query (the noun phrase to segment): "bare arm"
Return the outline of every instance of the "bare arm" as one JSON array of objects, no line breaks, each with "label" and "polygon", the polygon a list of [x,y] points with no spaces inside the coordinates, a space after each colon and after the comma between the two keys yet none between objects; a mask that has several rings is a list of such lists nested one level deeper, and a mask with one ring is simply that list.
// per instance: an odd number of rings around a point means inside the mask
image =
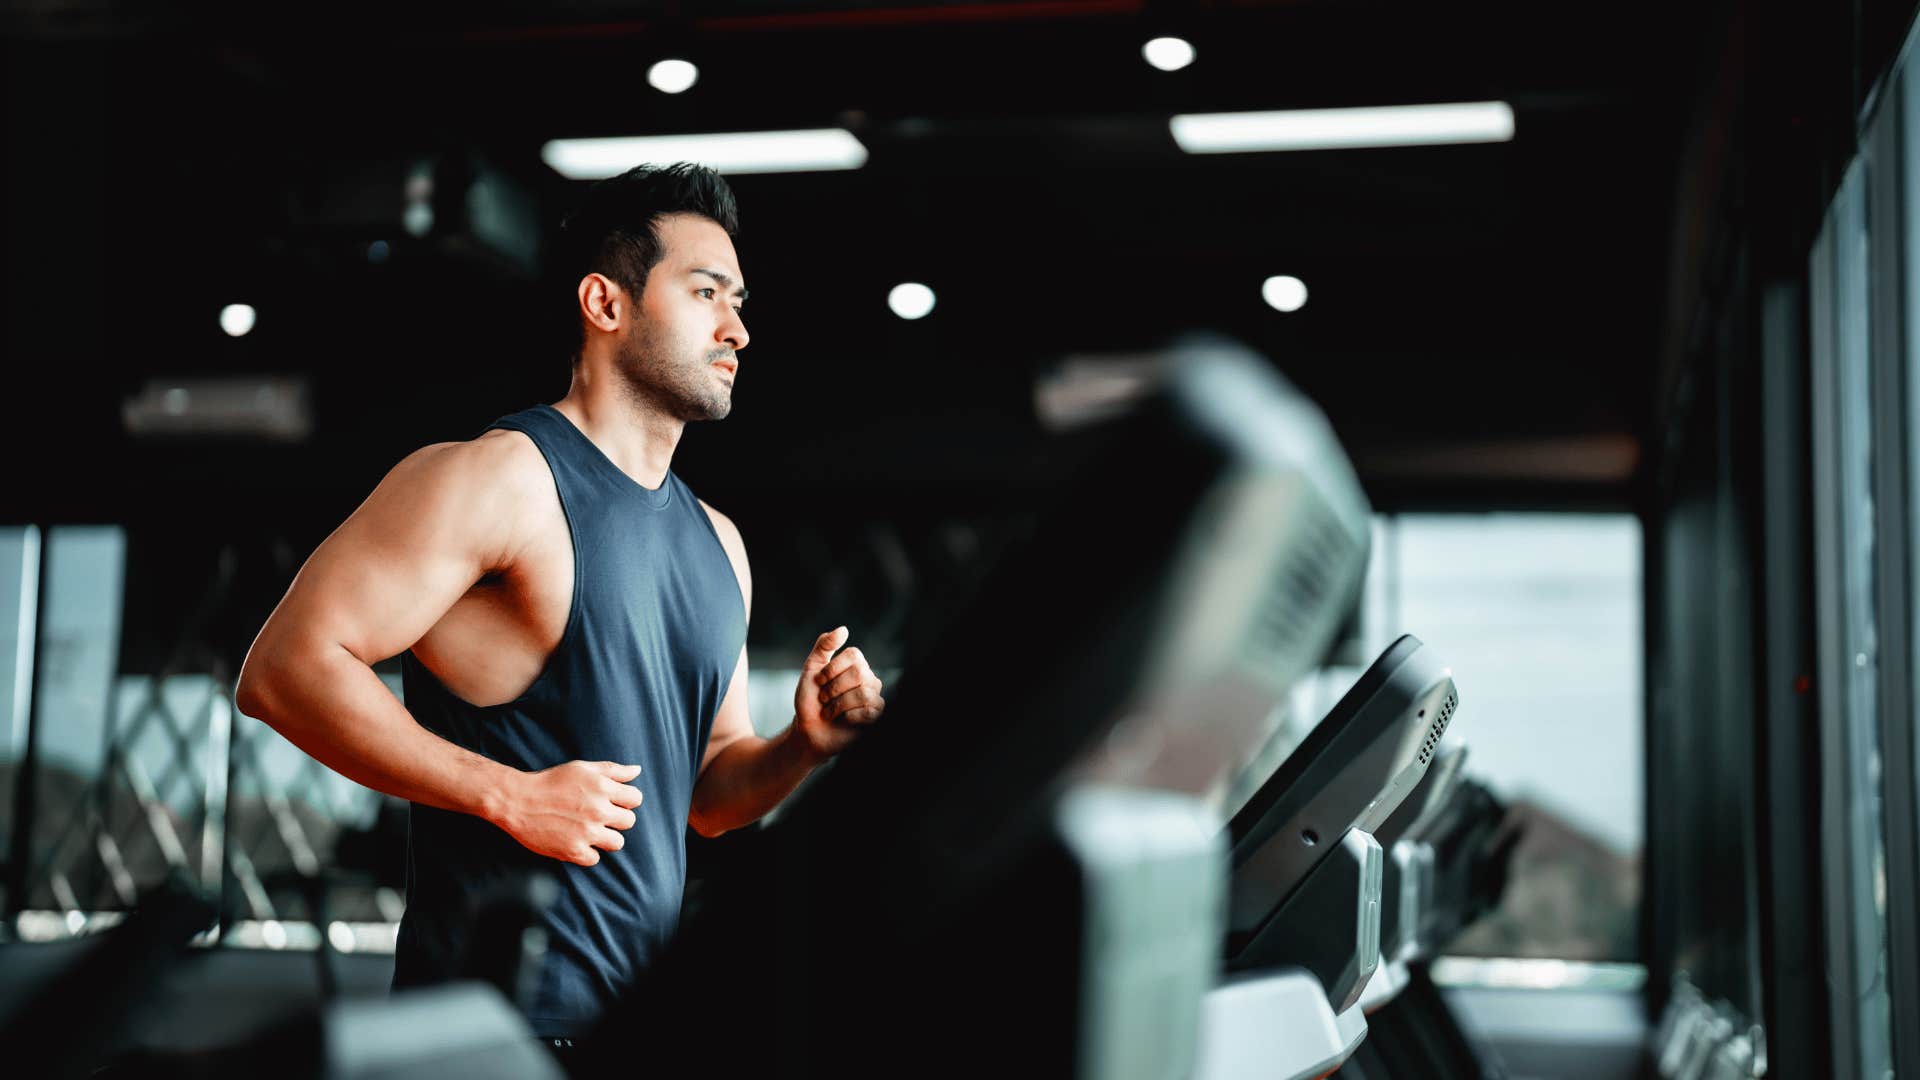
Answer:
[{"label": "bare arm", "polygon": [[552,496],[550,479],[532,446],[505,435],[424,448],[398,464],[369,497],[310,557],[250,648],[239,682],[236,703],[242,712],[266,722],[305,752],[349,779],[396,797],[486,818],[541,854],[589,865],[621,844],[616,828],[630,828],[640,793],[623,785],[639,770],[610,763],[572,763],[532,775],[456,746],[420,726],[372,672],[372,664],[397,654],[417,642],[484,573],[509,568],[524,544],[527,499]]},{"label": "bare arm", "polygon": [[[846,639],[843,627],[822,635],[805,661],[796,697],[795,721],[772,739],[754,736],[748,708],[748,660],[744,647],[711,731],[693,795],[689,824],[702,835],[710,837],[755,821],[779,804],[813,769],[849,744],[860,727],[877,720],[884,703],[879,697],[880,686],[857,649],[840,650]],[[752,585],[744,546],[733,522],[707,507],[734,568],[750,617]]]},{"label": "bare arm", "polygon": [[711,837],[753,822],[777,806],[825,758],[814,755],[792,726],[771,738],[754,736],[747,708],[747,661],[744,648],[722,706],[716,717],[694,793],[688,822],[701,835]]}]

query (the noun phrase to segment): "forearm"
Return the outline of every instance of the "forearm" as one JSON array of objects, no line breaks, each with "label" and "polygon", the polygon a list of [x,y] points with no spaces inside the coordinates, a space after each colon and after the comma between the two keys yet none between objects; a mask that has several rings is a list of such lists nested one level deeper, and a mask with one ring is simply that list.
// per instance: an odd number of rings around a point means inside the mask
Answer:
[{"label": "forearm", "polygon": [[442,739],[419,724],[367,664],[335,644],[263,654],[257,647],[243,671],[236,703],[242,712],[266,723],[316,760],[359,784],[409,801],[498,821],[505,790],[520,772]]},{"label": "forearm", "polygon": [[704,767],[694,791],[689,823],[704,836],[712,836],[753,822],[775,808],[820,762],[810,754],[792,725],[773,738],[746,737],[726,746]]}]

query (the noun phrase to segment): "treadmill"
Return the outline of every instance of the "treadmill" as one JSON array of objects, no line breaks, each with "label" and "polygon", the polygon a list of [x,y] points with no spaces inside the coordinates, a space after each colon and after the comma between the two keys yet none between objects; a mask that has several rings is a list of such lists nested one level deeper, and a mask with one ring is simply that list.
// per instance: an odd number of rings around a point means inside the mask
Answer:
[{"label": "treadmill", "polygon": [[1467,926],[1497,905],[1504,887],[1509,861],[1521,835],[1506,821],[1506,809],[1485,787],[1457,772],[1454,781],[1433,791],[1419,820],[1395,846],[1410,879],[1403,883],[1403,893],[1414,898],[1409,910],[1399,914],[1401,946],[1397,965],[1405,974],[1390,996],[1371,984],[1362,1004],[1368,1011],[1372,1035],[1336,1075],[1351,1080],[1389,1080],[1404,1076],[1497,1080],[1506,1074],[1497,1056],[1474,1035],[1440,993],[1428,974],[1431,959]]},{"label": "treadmill", "polygon": [[[1126,415],[1072,435],[1060,450],[1079,464],[1028,540],[999,561],[936,641],[908,660],[885,719],[784,807],[778,821],[744,839],[760,850],[706,885],[698,918],[687,920],[659,966],[603,1020],[601,1045],[617,1044],[637,1028],[676,1031],[673,1043],[702,1049],[686,1063],[795,1076],[978,1075],[983,1072],[1111,1078],[1190,1076],[1199,1047],[1204,1000],[1219,976],[1231,853],[1215,802],[1296,680],[1320,665],[1360,593],[1370,539],[1370,512],[1325,419],[1260,357],[1219,338],[1188,338],[1158,358],[1166,373],[1159,391]],[[724,1002],[747,992],[778,1002],[753,1039],[742,1039]]]},{"label": "treadmill", "polygon": [[1260,1076],[1318,1077],[1346,1061],[1367,1031],[1360,999],[1378,967],[1383,856],[1373,831],[1382,828],[1421,783],[1458,705],[1450,672],[1418,638],[1407,634],[1388,647],[1299,746],[1238,811],[1227,826],[1232,870],[1224,961],[1229,975],[1210,993],[1199,1075],[1207,1080]]},{"label": "treadmill", "polygon": [[1433,905],[1435,852],[1426,837],[1462,776],[1461,769],[1467,754],[1466,745],[1451,732],[1442,741],[1424,777],[1411,794],[1375,833],[1383,851],[1380,964],[1361,995],[1360,1005],[1370,1016],[1393,1000],[1409,981],[1409,966],[1423,955],[1424,942],[1419,935],[1422,913]]}]

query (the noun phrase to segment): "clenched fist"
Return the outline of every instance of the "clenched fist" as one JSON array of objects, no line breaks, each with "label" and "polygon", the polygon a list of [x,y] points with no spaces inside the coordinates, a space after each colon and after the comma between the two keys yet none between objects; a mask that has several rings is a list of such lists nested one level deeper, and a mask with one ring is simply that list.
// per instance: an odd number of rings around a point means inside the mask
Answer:
[{"label": "clenched fist", "polygon": [[843,648],[849,633],[844,625],[820,636],[805,662],[795,696],[795,729],[804,740],[811,755],[822,760],[836,755],[852,743],[862,729],[878,720],[886,704],[881,695],[882,684],[858,648]]},{"label": "clenched fist", "polygon": [[585,866],[597,865],[601,851],[619,851],[625,842],[621,832],[636,824],[634,809],[642,803],[642,792],[627,783],[639,775],[642,766],[573,760],[538,772],[526,773],[506,792],[494,823],[536,854]]}]

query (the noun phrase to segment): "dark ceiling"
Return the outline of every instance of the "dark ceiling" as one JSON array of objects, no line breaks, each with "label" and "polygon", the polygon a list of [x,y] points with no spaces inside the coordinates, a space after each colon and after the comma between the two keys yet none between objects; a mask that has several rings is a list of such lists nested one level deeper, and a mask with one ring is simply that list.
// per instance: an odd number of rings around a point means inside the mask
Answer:
[{"label": "dark ceiling", "polygon": [[[1441,491],[1542,503],[1585,498],[1625,505],[1651,411],[1681,125],[1710,45],[1708,20],[1653,5],[1454,4],[1054,2],[1024,3],[653,3],[330,5],[290,20],[239,4],[14,3],[5,8],[7,344],[14,422],[3,448],[26,462],[4,514],[12,520],[114,519],[148,512],[294,514],[336,522],[399,456],[423,442],[468,437],[497,415],[565,392],[565,362],[548,347],[530,260],[505,256],[457,211],[473,176],[508,191],[534,227],[557,219],[575,189],[539,161],[539,145],[557,136],[846,125],[872,150],[861,171],[738,177],[742,264],[755,295],[732,419],[690,434],[675,464],[713,502],[747,509],[804,503],[836,484],[875,516],[905,506],[990,508],[1019,490],[1034,374],[1061,354],[1148,346],[1168,331],[1207,325],[1249,340],[1326,408],[1383,506]],[[1175,112],[1494,99],[1513,103],[1518,136],[1502,145],[1188,157],[1171,143],[1165,120]],[[304,444],[148,443],[123,434],[119,405],[151,378],[265,371],[312,377],[318,430]],[[400,226],[407,171],[425,160],[435,170],[441,223],[417,240]],[[1177,74],[1149,69],[1139,45],[1168,30],[1194,41],[1199,61]],[[910,277],[937,289],[933,315],[905,324],[885,310],[887,288]],[[674,98],[646,86],[646,66],[671,54],[700,63],[700,83]],[[1293,315],[1265,308],[1258,286],[1275,272],[1302,277],[1312,298]],[[254,334],[229,340],[214,318],[233,299],[260,310]]]}]

